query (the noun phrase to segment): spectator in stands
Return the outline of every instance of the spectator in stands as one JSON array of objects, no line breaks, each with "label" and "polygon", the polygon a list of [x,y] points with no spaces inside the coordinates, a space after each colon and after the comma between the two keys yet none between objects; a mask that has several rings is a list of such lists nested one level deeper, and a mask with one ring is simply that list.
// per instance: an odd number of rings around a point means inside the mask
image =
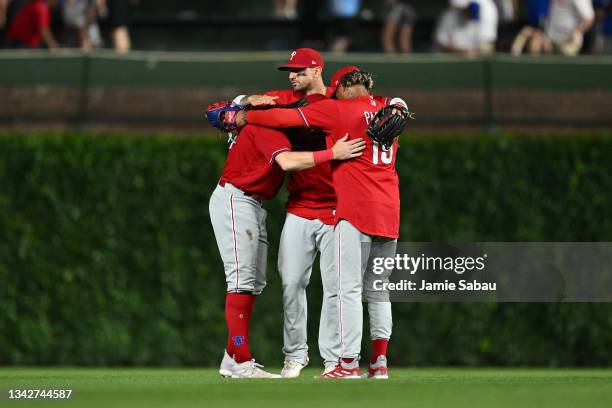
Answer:
[{"label": "spectator in stands", "polygon": [[97,12],[95,0],[64,0],[62,7],[62,12],[64,23],[66,27],[76,33],[78,40],[79,47],[84,50],[88,50],[95,47],[96,48],[102,46],[102,41],[97,21]]},{"label": "spectator in stands", "polygon": [[506,23],[513,22],[516,17],[516,12],[518,8],[518,0],[495,0],[495,4],[498,9],[499,18],[500,22]]},{"label": "spectator in stands", "polygon": [[131,48],[131,43],[129,31],[129,27],[131,20],[131,12],[132,0],[98,0],[98,6],[100,17],[108,17],[112,40],[114,48],[118,53],[127,53]]},{"label": "spectator in stands", "polygon": [[526,6],[527,22],[529,26],[542,30],[544,29],[546,20],[548,16],[549,12],[550,4],[550,0],[526,0]]},{"label": "spectator in stands", "polygon": [[596,19],[595,18],[594,40],[592,46],[592,52],[595,54],[612,54],[612,0],[595,0],[594,4]]},{"label": "spectator in stands", "polygon": [[518,4],[518,0],[493,0],[498,11],[499,21],[498,26],[496,46],[496,50],[505,50],[509,49],[512,43],[516,30],[515,22],[517,17]]},{"label": "spectator in stands", "polygon": [[478,20],[480,43],[480,52],[487,54],[495,52],[495,44],[497,40],[498,34],[499,14],[497,8],[492,0],[474,0],[470,1],[462,0],[451,0],[451,4],[456,3],[457,7],[461,7],[466,3],[468,4],[467,8],[474,8],[476,4],[480,10],[478,14],[479,16]]},{"label": "spectator in stands", "polygon": [[327,11],[328,0],[298,0],[298,13],[299,43],[302,48],[324,49],[326,40],[326,25],[323,18]]},{"label": "spectator in stands", "polygon": [[549,10],[549,0],[528,0],[526,6],[527,10],[527,19],[528,25],[522,28],[518,35],[515,38],[511,48],[512,55],[517,56],[523,54],[525,47],[531,55],[539,55],[544,51],[547,45],[545,41],[544,29]]},{"label": "spectator in stands", "polygon": [[274,0],[274,5],[275,17],[282,18],[291,20],[295,20],[297,17],[297,0]]},{"label": "spectator in stands", "polygon": [[590,0],[551,0],[550,5],[550,12],[545,31],[545,50],[548,51],[552,50],[561,54],[570,56],[577,55],[580,51],[582,47],[584,34],[593,24],[595,15],[593,5]]},{"label": "spectator in stands", "polygon": [[47,47],[51,49],[58,48],[59,46],[51,31],[51,17],[50,6],[46,0],[30,0],[17,11],[9,24],[6,36],[6,40],[8,48],[39,48],[43,41]]},{"label": "spectator in stands", "polygon": [[435,42],[438,49],[444,51],[462,53],[471,56],[477,55],[479,43],[478,39],[477,26],[473,21],[476,17],[463,10],[451,7],[443,12],[438,21],[435,33]]},{"label": "spectator in stands", "polygon": [[[414,9],[407,0],[385,0],[385,20],[382,32],[381,38],[383,50],[388,53],[395,53],[398,49],[403,53],[408,53],[412,52],[412,34],[417,15]],[[399,47],[395,45],[397,40]]]},{"label": "spectator in stands", "polygon": [[0,0],[0,30],[4,28],[6,24],[7,20],[8,6],[9,0]]},{"label": "spectator in stands", "polygon": [[350,39],[355,29],[355,22],[361,6],[361,0],[329,0],[330,11],[333,18],[333,25],[334,37],[330,47],[331,51],[338,53],[342,53],[346,52],[350,44]]},{"label": "spectator in stands", "polygon": [[0,47],[4,46],[6,34],[6,29],[8,24],[9,18],[9,0],[0,0]]},{"label": "spectator in stands", "polygon": [[498,12],[496,7],[492,0],[450,0],[450,7],[442,14],[438,22],[435,34],[435,41],[438,48],[444,51],[460,53],[469,56],[475,56],[481,54],[488,54],[495,51],[495,42],[497,38]]}]

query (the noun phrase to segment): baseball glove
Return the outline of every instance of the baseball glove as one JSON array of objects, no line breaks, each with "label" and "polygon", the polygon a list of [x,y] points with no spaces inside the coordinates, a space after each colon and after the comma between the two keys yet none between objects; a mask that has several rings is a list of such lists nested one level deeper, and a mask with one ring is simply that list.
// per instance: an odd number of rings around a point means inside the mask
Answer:
[{"label": "baseball glove", "polygon": [[235,116],[237,112],[243,109],[240,105],[233,105],[231,101],[221,101],[208,105],[205,114],[207,119],[212,126],[219,129],[224,132],[230,132],[235,130]]},{"label": "baseball glove", "polygon": [[395,105],[391,106],[386,106],[379,110],[372,121],[368,126],[367,133],[370,138],[382,145],[385,149],[389,149],[393,145],[394,139],[400,135],[403,132],[407,125],[409,120],[414,118],[413,114],[408,109],[401,105]]}]

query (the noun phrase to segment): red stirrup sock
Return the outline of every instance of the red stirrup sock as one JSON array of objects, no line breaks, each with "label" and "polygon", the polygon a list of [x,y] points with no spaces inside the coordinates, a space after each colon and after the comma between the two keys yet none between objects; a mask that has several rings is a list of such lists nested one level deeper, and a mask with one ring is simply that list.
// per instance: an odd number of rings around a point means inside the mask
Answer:
[{"label": "red stirrup sock", "polygon": [[386,357],[387,351],[388,340],[386,339],[374,339],[376,340],[372,340],[371,347],[372,352],[371,354],[371,358],[370,362],[375,363],[378,357],[382,355]]},{"label": "red stirrup sock", "polygon": [[253,308],[256,296],[249,294],[226,293],[225,315],[228,331],[227,353],[234,358],[237,363],[241,363],[252,359],[249,343],[249,323]]}]

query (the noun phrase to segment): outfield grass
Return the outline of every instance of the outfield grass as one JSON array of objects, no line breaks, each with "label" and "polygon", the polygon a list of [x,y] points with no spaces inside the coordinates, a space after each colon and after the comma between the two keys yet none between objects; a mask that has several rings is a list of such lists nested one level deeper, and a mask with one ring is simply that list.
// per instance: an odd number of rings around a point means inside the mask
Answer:
[{"label": "outfield grass", "polygon": [[[154,369],[0,368],[0,405],[17,407],[32,406],[111,407],[115,406],[138,407],[205,407],[212,406],[235,407],[331,407],[439,407],[443,406],[464,407],[612,407],[612,370],[554,369],[394,369],[388,381],[357,380],[331,381],[314,380],[313,376],[319,371],[308,368],[298,380],[223,380],[214,369]],[[74,390],[72,398],[67,401],[17,401],[8,399],[9,388],[70,388]]]}]

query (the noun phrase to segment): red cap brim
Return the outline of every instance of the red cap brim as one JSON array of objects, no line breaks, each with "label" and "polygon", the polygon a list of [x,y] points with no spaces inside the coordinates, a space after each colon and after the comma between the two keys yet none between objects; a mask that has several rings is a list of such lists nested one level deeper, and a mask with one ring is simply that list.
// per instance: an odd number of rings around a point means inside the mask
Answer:
[{"label": "red cap brim", "polygon": [[288,70],[297,68],[302,69],[309,68],[310,66],[302,64],[288,64],[278,67],[278,70],[282,71],[286,71]]}]

